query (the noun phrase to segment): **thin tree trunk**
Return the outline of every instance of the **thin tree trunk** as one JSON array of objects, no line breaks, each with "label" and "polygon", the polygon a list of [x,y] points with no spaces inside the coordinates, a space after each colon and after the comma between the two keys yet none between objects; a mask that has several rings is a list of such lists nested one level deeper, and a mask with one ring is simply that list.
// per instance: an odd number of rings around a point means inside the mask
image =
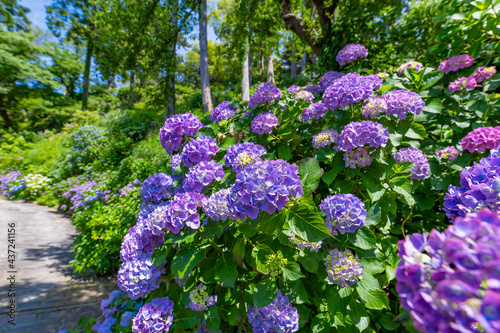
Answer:
[{"label": "thin tree trunk", "polygon": [[201,78],[202,100],[204,112],[207,113],[211,112],[212,108],[211,101],[210,85],[209,81],[208,58],[207,33],[207,17],[206,0],[201,0],[200,17],[200,66]]},{"label": "thin tree trunk", "polygon": [[[167,104],[165,110],[165,119],[169,118],[175,114],[175,103],[176,99],[175,92],[176,87],[175,82],[175,72],[176,52],[176,48],[178,36],[178,31],[177,31],[173,42],[170,49],[171,59],[170,67],[167,71],[168,80],[167,99]],[[171,23],[177,30],[177,11],[178,1],[176,1],[176,5],[175,10],[171,12]]]},{"label": "thin tree trunk", "polygon": [[264,65],[265,59],[265,57],[262,51],[259,52],[260,58],[260,64],[259,77],[260,75],[261,77],[264,72],[265,68],[265,63]]},{"label": "thin tree trunk", "polygon": [[75,97],[75,81],[73,80],[71,80],[68,85],[67,89],[68,95],[69,98],[74,99]]},{"label": "thin tree trunk", "polygon": [[250,53],[248,53],[246,58],[245,59],[243,64],[242,83],[242,101],[248,101],[250,100],[250,96],[249,69],[249,61],[250,63],[249,57]]},{"label": "thin tree trunk", "polygon": [[87,52],[85,64],[84,75],[84,87],[82,99],[82,110],[86,110],[88,106],[89,89],[90,81],[90,77],[91,63],[93,52],[93,43],[91,39],[89,38],[87,42]]},{"label": "thin tree trunk", "polygon": [[6,109],[5,108],[4,102],[3,100],[4,96],[2,95],[0,95],[0,115],[2,118],[7,129],[8,128],[12,128],[13,126],[12,122]]},{"label": "thin tree trunk", "polygon": [[115,76],[114,73],[108,81],[108,90],[112,90],[114,88],[115,84]]},{"label": "thin tree trunk", "polygon": [[302,58],[301,59],[301,72],[304,72],[306,70],[307,62],[307,53],[306,49],[304,49]]},{"label": "thin tree trunk", "polygon": [[132,105],[133,105],[134,94],[135,78],[135,72],[133,71],[131,71],[131,73],[129,85],[129,104]]},{"label": "thin tree trunk", "polygon": [[269,83],[275,85],[274,74],[273,55],[274,54],[269,54],[267,58],[267,83]]},{"label": "thin tree trunk", "polygon": [[291,47],[291,53],[292,53],[290,58],[291,64],[291,78],[296,78],[297,76],[297,64],[295,61],[295,45],[294,40],[292,40]]},{"label": "thin tree trunk", "polygon": [[251,38],[252,30],[250,27],[249,32],[249,45],[248,58],[249,60],[248,65],[249,77],[248,82],[249,80],[249,86],[253,85],[252,84],[252,56],[251,49],[252,51],[251,44]]}]

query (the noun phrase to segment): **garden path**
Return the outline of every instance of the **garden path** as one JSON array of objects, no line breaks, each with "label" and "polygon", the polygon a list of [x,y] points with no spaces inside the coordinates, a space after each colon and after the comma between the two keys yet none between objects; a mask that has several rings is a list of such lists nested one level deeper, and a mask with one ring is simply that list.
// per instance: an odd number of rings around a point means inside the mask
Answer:
[{"label": "garden path", "polygon": [[[0,333],[8,332],[29,333],[49,333],[76,327],[79,319],[83,316],[97,317],[101,314],[100,303],[103,298],[108,296],[110,291],[116,287],[115,279],[111,277],[107,278],[88,277],[72,273],[72,269],[67,266],[72,259],[70,249],[76,230],[69,219],[57,213],[54,209],[20,201],[0,200]],[[8,308],[10,283],[8,279],[11,274],[8,259],[8,224],[15,222],[15,274],[15,301],[16,307],[15,326],[9,325]]]}]

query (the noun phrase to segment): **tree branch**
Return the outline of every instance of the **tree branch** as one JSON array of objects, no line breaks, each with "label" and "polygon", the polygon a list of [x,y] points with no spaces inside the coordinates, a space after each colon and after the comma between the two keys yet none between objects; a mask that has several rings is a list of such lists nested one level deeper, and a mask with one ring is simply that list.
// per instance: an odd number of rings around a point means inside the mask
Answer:
[{"label": "tree branch", "polygon": [[334,12],[337,7],[339,0],[333,0],[331,4],[329,6],[325,7],[325,0],[312,0],[312,1],[316,7],[316,10],[320,20],[322,26],[325,27],[329,26],[332,22],[333,20],[333,16]]}]

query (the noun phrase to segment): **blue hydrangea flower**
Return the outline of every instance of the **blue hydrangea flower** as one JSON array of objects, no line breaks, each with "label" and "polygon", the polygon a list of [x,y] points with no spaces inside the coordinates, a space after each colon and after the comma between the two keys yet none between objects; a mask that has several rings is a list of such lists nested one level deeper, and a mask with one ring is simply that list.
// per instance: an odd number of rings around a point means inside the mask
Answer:
[{"label": "blue hydrangea flower", "polygon": [[185,225],[193,229],[198,229],[200,226],[200,215],[197,208],[204,208],[207,203],[206,197],[202,194],[194,192],[177,193],[166,207],[164,217],[165,228],[175,234],[178,234]]},{"label": "blue hydrangea flower", "polygon": [[316,119],[320,119],[321,118],[325,115],[328,108],[323,102],[318,102],[316,103],[312,103],[308,108],[304,109],[304,110],[300,119],[300,120],[304,122],[314,118]]},{"label": "blue hydrangea flower", "polygon": [[346,65],[344,64],[350,63],[358,59],[364,58],[368,56],[368,50],[362,45],[358,44],[354,44],[350,43],[352,44],[347,44],[337,55],[336,60],[339,64],[341,66]]},{"label": "blue hydrangea flower", "polygon": [[326,224],[329,231],[332,235],[337,235],[338,230],[341,234],[348,233],[353,233],[358,229],[362,228],[366,220],[367,213],[363,202],[355,196],[351,194],[337,194],[339,195],[330,196],[321,201],[320,207],[321,211],[327,216]]},{"label": "blue hydrangea flower", "polygon": [[120,324],[123,327],[128,327],[132,321],[136,314],[135,312],[127,311],[126,311],[122,314]]},{"label": "blue hydrangea flower", "polygon": [[173,322],[173,310],[174,302],[167,297],[154,299],[149,303],[142,306],[133,321],[132,330],[135,333],[149,333],[168,332]]},{"label": "blue hydrangea flower", "polygon": [[142,197],[144,203],[151,202],[157,204],[161,202],[165,199],[172,195],[174,190],[173,185],[174,181],[172,177],[166,174],[162,173],[158,173],[151,176],[143,182],[141,189],[141,193]]},{"label": "blue hydrangea flower", "polygon": [[176,114],[167,119],[160,131],[159,136],[162,147],[170,154],[180,149],[185,136],[193,137],[199,130],[202,126],[202,124],[196,116],[190,113],[186,113],[184,114]]},{"label": "blue hydrangea flower", "polygon": [[371,147],[384,147],[389,139],[389,131],[380,124],[376,122],[365,120],[367,121],[355,122],[351,122],[343,128],[339,136],[338,145],[341,150],[349,152],[355,148],[368,146]]},{"label": "blue hydrangea flower", "polygon": [[323,91],[320,85],[312,85],[308,84],[307,88],[306,86],[306,91],[307,91],[315,95],[317,95],[321,93]]},{"label": "blue hydrangea flower", "polygon": [[209,296],[207,292],[207,287],[202,283],[190,291],[189,298],[190,301],[189,306],[193,311],[203,311],[208,310],[208,306],[214,306],[217,301],[217,296],[215,295]]},{"label": "blue hydrangea flower", "polygon": [[408,147],[410,148],[402,148],[397,152],[392,154],[398,164],[402,161],[406,161],[414,163],[413,167],[411,171],[412,175],[408,178],[413,179],[418,179],[422,180],[426,179],[430,177],[430,166],[426,155],[420,150],[416,148]]},{"label": "blue hydrangea flower", "polygon": [[323,97],[323,101],[332,111],[339,107],[345,108],[349,105],[353,105],[367,99],[373,97],[373,81],[357,74],[358,73],[349,73],[334,81],[326,88]]},{"label": "blue hydrangea flower", "polygon": [[349,287],[360,281],[364,273],[364,269],[349,249],[342,252],[335,248],[334,250],[330,251],[325,262],[326,269],[330,283],[340,286],[342,288]]},{"label": "blue hydrangea flower", "polygon": [[256,134],[261,135],[265,133],[269,134],[272,132],[273,128],[278,126],[278,120],[275,114],[270,112],[268,113],[261,113],[256,116],[252,121],[251,124],[252,131]]},{"label": "blue hydrangea flower", "polygon": [[173,154],[170,160],[171,171],[174,172],[175,172],[175,169],[180,166],[181,163],[181,161],[182,163],[180,154],[175,154],[174,156]]},{"label": "blue hydrangea flower", "polygon": [[264,82],[258,87],[254,93],[250,98],[249,105],[250,108],[254,108],[267,102],[271,103],[278,100],[282,97],[280,90],[271,84],[266,82]]},{"label": "blue hydrangea flower", "polygon": [[282,295],[281,289],[278,291],[276,298],[272,303],[262,308],[252,307],[248,306],[247,316],[254,332],[273,332],[292,333],[298,331],[299,327],[299,315],[297,309],[291,306],[288,297]]},{"label": "blue hydrangea flower", "polygon": [[99,333],[112,333],[112,330],[114,326],[116,323],[116,319],[111,317],[110,318],[106,318],[102,324],[98,326],[98,327],[96,331]]},{"label": "blue hydrangea flower", "polygon": [[381,96],[386,102],[387,106],[386,115],[396,114],[400,119],[405,119],[409,113],[417,115],[424,109],[425,105],[421,97],[417,94],[413,92],[405,90],[394,90],[386,94]]},{"label": "blue hydrangea flower", "polygon": [[229,196],[229,210],[237,218],[245,220],[247,216],[251,219],[257,218],[260,210],[265,211],[270,214],[283,209],[284,205],[289,202],[289,196],[291,195],[295,198],[299,198],[303,193],[302,184],[298,176],[298,167],[281,160],[258,162],[244,169],[237,174],[235,183]]},{"label": "blue hydrangea flower", "polygon": [[181,155],[181,159],[185,166],[189,168],[193,165],[198,163],[202,161],[208,161],[218,152],[218,147],[215,140],[207,136],[200,136],[194,140],[193,140],[186,144],[182,151]]},{"label": "blue hydrangea flower", "polygon": [[335,80],[340,78],[344,76],[346,74],[333,71],[328,71],[330,72],[327,72],[321,77],[319,81],[322,91],[325,91],[327,87],[331,85]]},{"label": "blue hydrangea flower", "polygon": [[231,167],[235,172],[239,172],[248,166],[252,165],[256,162],[261,161],[260,155],[261,156],[267,153],[266,149],[262,146],[251,142],[243,142],[230,147],[226,150],[225,161],[225,167]]},{"label": "blue hydrangea flower", "polygon": [[193,191],[197,192],[201,192],[204,186],[208,186],[213,180],[220,181],[225,175],[225,174],[222,166],[214,161],[202,161],[190,169],[190,170],[187,174],[185,179],[183,183],[183,189],[188,192]]},{"label": "blue hydrangea flower", "polygon": [[232,189],[222,189],[215,193],[210,196],[204,209],[205,213],[210,219],[218,221],[221,220],[226,220],[229,215],[228,201],[228,197]]},{"label": "blue hydrangea flower", "polygon": [[222,101],[218,106],[214,108],[210,116],[210,119],[214,122],[220,122],[224,120],[227,120],[231,118],[236,114],[237,108],[233,107],[230,103],[229,101]]},{"label": "blue hydrangea flower", "polygon": [[338,138],[339,136],[337,131],[333,129],[327,129],[323,131],[312,137],[312,145],[314,149],[319,149],[326,146],[333,144],[333,149],[337,149]]}]

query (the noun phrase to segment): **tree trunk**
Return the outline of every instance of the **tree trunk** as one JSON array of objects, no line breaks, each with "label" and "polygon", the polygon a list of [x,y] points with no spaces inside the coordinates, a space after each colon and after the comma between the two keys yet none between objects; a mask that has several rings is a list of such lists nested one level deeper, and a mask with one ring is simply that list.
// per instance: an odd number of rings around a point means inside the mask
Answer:
[{"label": "tree trunk", "polygon": [[132,107],[134,100],[134,95],[135,77],[135,72],[133,71],[131,71],[131,73],[129,85],[129,103]]},{"label": "tree trunk", "polygon": [[291,52],[292,54],[290,58],[291,64],[291,78],[296,78],[297,76],[297,64],[295,60],[295,45],[294,40],[292,40],[291,47]]},{"label": "tree trunk", "polygon": [[243,64],[242,83],[242,101],[248,101],[250,100],[250,96],[249,69],[249,61],[250,63],[249,57],[250,53],[248,53],[246,58],[245,59]]},{"label": "tree trunk", "polygon": [[273,55],[274,54],[269,54],[267,60],[267,83],[269,83],[275,85],[274,74]]},{"label": "tree trunk", "polygon": [[252,61],[251,44],[251,38],[252,30],[250,27],[249,32],[249,43],[248,59],[248,64],[249,78],[248,80],[249,84],[249,88],[252,84]]},{"label": "tree trunk", "polygon": [[176,54],[176,47],[179,33],[177,29],[177,18],[178,4],[178,0],[177,0],[175,10],[171,12],[171,23],[175,28],[177,32],[176,32],[174,40],[170,48],[171,61],[168,67],[170,67],[167,71],[168,79],[167,100],[167,104],[165,108],[165,120],[175,114],[175,103],[176,99],[175,92],[176,85],[175,84],[175,76]]},{"label": "tree trunk", "polygon": [[202,93],[202,100],[204,112],[207,113],[211,112],[212,108],[211,101],[210,85],[209,80],[208,56],[207,35],[207,17],[206,0],[201,0],[200,17],[200,58],[201,85]]},{"label": "tree trunk", "polygon": [[70,82],[68,84],[67,90],[69,99],[70,98],[73,99],[75,98],[75,82],[74,80],[70,80]]},{"label": "tree trunk", "polygon": [[113,74],[111,78],[108,81],[108,90],[112,90],[114,88],[115,82],[115,75]]},{"label": "tree trunk", "polygon": [[265,59],[265,57],[262,51],[259,52],[260,60],[260,65],[259,76],[263,76],[261,75],[264,73],[265,67],[265,63],[264,65]]},{"label": "tree trunk", "polygon": [[2,95],[0,95],[0,115],[2,118],[7,129],[8,128],[12,128],[13,126],[12,122],[6,109],[5,108],[4,102],[3,100],[4,96]]},{"label": "tree trunk", "polygon": [[307,64],[307,53],[306,49],[304,49],[302,58],[301,59],[301,72],[305,72]]},{"label": "tree trunk", "polygon": [[89,38],[87,42],[87,52],[85,64],[84,75],[84,83],[82,101],[82,110],[86,110],[88,106],[89,89],[90,81],[90,77],[91,63],[93,52],[93,43],[91,39]]}]

